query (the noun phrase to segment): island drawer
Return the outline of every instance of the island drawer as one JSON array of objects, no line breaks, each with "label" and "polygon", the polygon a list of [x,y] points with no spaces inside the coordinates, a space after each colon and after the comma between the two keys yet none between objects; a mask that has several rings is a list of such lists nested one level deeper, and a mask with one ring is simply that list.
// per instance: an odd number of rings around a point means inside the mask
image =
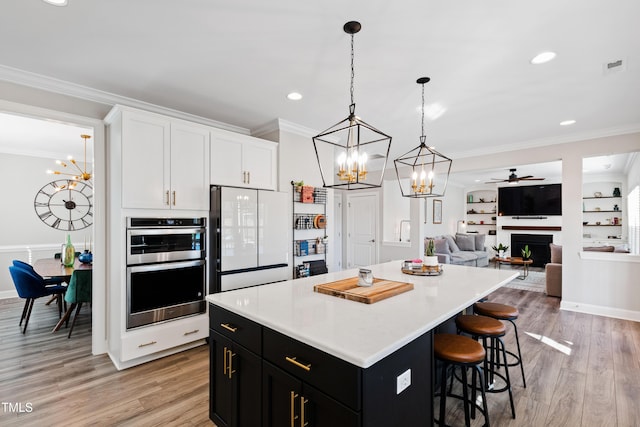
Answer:
[{"label": "island drawer", "polygon": [[257,354],[261,354],[262,340],[262,326],[252,321],[213,304],[210,304],[209,311],[209,327],[217,332],[252,351]]},{"label": "island drawer", "polygon": [[358,367],[315,348],[265,327],[263,331],[263,358],[303,381],[315,387],[356,411],[361,409],[361,392],[362,370]]}]

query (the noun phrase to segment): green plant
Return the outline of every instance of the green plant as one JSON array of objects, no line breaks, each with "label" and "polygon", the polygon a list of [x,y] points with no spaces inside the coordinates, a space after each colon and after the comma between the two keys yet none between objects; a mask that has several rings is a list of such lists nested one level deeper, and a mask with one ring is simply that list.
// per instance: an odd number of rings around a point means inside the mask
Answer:
[{"label": "green plant", "polygon": [[492,246],[492,249],[497,252],[504,251],[505,251],[510,247],[505,245],[504,245],[501,243],[499,243],[498,246]]},{"label": "green plant", "polygon": [[528,246],[529,245],[525,245],[521,250],[522,255],[523,259],[529,259],[531,256],[531,251]]},{"label": "green plant", "polygon": [[425,255],[428,256],[434,256],[435,254],[435,243],[433,239],[430,239],[427,243],[425,247]]}]

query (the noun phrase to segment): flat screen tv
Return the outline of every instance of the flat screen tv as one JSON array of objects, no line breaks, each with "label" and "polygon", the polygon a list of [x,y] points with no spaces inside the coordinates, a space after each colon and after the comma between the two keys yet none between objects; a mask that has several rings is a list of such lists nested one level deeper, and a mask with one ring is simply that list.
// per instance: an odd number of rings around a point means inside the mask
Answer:
[{"label": "flat screen tv", "polygon": [[507,186],[498,188],[498,214],[501,216],[540,216],[545,215],[549,216],[562,214],[561,184],[546,184],[544,185],[516,186]]}]

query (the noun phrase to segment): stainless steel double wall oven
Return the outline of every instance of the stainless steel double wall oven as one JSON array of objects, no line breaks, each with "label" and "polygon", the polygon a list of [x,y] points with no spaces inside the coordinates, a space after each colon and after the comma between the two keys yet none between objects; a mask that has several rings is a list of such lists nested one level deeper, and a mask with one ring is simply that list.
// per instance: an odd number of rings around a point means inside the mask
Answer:
[{"label": "stainless steel double wall oven", "polygon": [[127,329],[138,327],[181,317],[205,312],[206,256],[206,218],[127,218],[127,268],[126,272],[127,288]]}]

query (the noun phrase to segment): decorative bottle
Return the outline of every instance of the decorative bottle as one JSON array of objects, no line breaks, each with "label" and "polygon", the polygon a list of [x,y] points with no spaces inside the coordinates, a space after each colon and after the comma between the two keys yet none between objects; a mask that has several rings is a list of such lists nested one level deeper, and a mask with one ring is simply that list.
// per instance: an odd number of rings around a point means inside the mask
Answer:
[{"label": "decorative bottle", "polygon": [[64,245],[64,249],[61,255],[63,264],[66,267],[71,267],[74,265],[75,257],[75,249],[71,241],[70,235],[68,233],[66,244]]}]

